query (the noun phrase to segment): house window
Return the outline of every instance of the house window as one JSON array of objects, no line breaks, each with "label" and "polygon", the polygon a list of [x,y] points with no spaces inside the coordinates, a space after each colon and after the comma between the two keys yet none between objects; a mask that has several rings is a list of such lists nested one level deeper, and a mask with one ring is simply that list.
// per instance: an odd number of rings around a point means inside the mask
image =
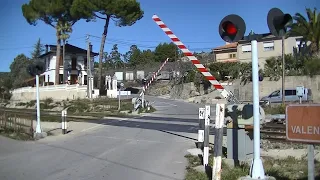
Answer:
[{"label": "house window", "polygon": [[242,51],[243,53],[247,52],[251,52],[251,45],[242,45]]},{"label": "house window", "polygon": [[304,47],[305,43],[300,41],[303,40],[299,38],[297,39],[296,40],[296,49],[297,47],[298,49],[301,42],[301,47]]},{"label": "house window", "polygon": [[50,58],[47,58],[48,66],[47,64],[47,69],[50,70]]},{"label": "house window", "polygon": [[84,85],[87,85],[87,75],[84,75]]},{"label": "house window", "polygon": [[264,51],[273,51],[274,49],[274,42],[263,42]]},{"label": "house window", "polygon": [[229,53],[229,58],[232,59],[232,58],[236,58],[236,54],[234,53],[230,54]]},{"label": "house window", "polygon": [[77,62],[77,58],[75,57],[73,57],[71,61],[71,64],[72,70],[76,70]]},{"label": "house window", "polygon": [[86,70],[87,66],[87,58],[84,58],[84,67]]},{"label": "house window", "polygon": [[59,74],[59,84],[63,84],[63,74]]}]

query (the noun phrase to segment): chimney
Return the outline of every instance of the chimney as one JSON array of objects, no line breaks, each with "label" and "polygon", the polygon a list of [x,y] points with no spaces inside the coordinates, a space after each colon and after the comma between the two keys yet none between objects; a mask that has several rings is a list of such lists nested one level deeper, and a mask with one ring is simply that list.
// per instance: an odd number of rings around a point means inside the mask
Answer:
[{"label": "chimney", "polygon": [[47,44],[45,46],[46,49],[45,50],[46,53],[48,53],[49,48]]}]

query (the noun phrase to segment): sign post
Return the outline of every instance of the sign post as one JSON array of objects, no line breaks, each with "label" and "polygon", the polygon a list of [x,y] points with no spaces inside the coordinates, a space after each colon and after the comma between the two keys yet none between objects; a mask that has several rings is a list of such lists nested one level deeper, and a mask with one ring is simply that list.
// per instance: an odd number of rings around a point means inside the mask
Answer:
[{"label": "sign post", "polygon": [[205,108],[199,108],[199,122],[198,137],[198,148],[201,149],[203,148],[204,139],[204,135],[205,121],[204,123],[205,117]]},{"label": "sign post", "polygon": [[209,138],[210,132],[209,134],[210,126],[210,105],[206,105],[205,108],[205,120],[204,137],[204,142],[203,159],[203,163],[205,167],[208,166],[209,160]]},{"label": "sign post", "polygon": [[308,180],[314,180],[314,144],[320,143],[320,104],[289,104],[286,109],[286,136],[289,141],[292,141],[309,143],[308,148]]},{"label": "sign post", "polygon": [[[265,174],[263,164],[260,155],[260,120],[259,99],[259,79],[258,55],[257,40],[252,40],[251,42],[252,54],[252,73],[253,93],[253,106],[254,136],[254,157],[251,165],[250,172],[251,178],[256,179],[263,179],[265,178]],[[249,36],[254,36],[252,31]]]},{"label": "sign post", "polygon": [[67,132],[67,110],[65,109],[66,110],[62,110],[62,134],[66,134]]},{"label": "sign post", "polygon": [[215,127],[214,148],[214,152],[212,174],[212,180],[220,180],[221,178],[221,172],[222,154],[223,135],[223,130],[225,111],[225,104],[216,104],[216,116]]},{"label": "sign post", "polygon": [[121,97],[120,98],[121,94],[120,95],[121,91],[122,87],[123,89],[124,84],[122,83],[120,83],[120,86],[118,92],[118,108],[119,112],[121,108],[120,102],[121,104],[121,99],[120,101]]},{"label": "sign post", "polygon": [[41,128],[40,117],[40,97],[39,93],[40,95],[39,90],[39,75],[36,75],[36,99],[37,115],[37,122],[36,129],[36,133],[40,133],[42,132]]}]

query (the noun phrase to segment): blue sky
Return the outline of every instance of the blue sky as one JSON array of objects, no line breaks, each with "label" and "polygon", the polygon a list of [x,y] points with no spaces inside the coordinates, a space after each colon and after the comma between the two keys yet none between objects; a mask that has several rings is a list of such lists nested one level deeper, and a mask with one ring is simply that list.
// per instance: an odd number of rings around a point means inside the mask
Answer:
[{"label": "blue sky", "polygon": [[[219,35],[218,30],[218,26],[222,18],[229,14],[238,14],[245,20],[247,28],[246,35],[251,29],[256,33],[265,33],[269,32],[266,21],[268,12],[272,7],[277,7],[286,13],[293,15],[297,12],[305,14],[305,7],[316,8],[320,9],[320,0],[232,0],[225,1],[215,0],[140,0],[141,6],[145,13],[143,18],[131,27],[115,27],[113,21],[109,27],[109,31],[105,48],[107,52],[111,50],[113,44],[118,44],[120,52],[126,52],[132,44],[137,44],[140,49],[151,49],[161,42],[170,42],[169,39],[155,23],[152,19],[152,14],[157,14],[191,51],[209,51],[213,48],[224,44]],[[29,0],[2,0],[0,10],[0,20],[1,24],[0,35],[0,55],[1,59],[0,72],[9,71],[9,67],[13,60],[18,54],[23,53],[29,56],[37,39],[40,38],[43,44],[55,44],[56,41],[55,30],[51,27],[41,22],[36,26],[29,25],[23,17],[21,9],[22,4],[27,3]],[[88,23],[83,21],[77,22],[73,28],[73,32],[68,43],[85,48],[85,36],[88,34],[101,37],[103,29],[104,22],[100,20]],[[90,39],[93,45],[93,50],[99,53],[100,39],[92,36]]]}]

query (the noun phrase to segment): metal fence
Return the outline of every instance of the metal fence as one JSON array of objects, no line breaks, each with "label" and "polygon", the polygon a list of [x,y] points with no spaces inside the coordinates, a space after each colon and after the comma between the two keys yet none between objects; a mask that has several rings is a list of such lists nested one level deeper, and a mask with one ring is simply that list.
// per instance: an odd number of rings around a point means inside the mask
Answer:
[{"label": "metal fence", "polygon": [[34,115],[30,114],[25,114],[7,111],[5,110],[0,110],[0,127],[6,129],[11,129],[15,132],[21,133],[25,133],[26,134],[31,136],[29,137],[33,137],[33,131],[34,133],[33,124],[33,119],[35,119]]}]

